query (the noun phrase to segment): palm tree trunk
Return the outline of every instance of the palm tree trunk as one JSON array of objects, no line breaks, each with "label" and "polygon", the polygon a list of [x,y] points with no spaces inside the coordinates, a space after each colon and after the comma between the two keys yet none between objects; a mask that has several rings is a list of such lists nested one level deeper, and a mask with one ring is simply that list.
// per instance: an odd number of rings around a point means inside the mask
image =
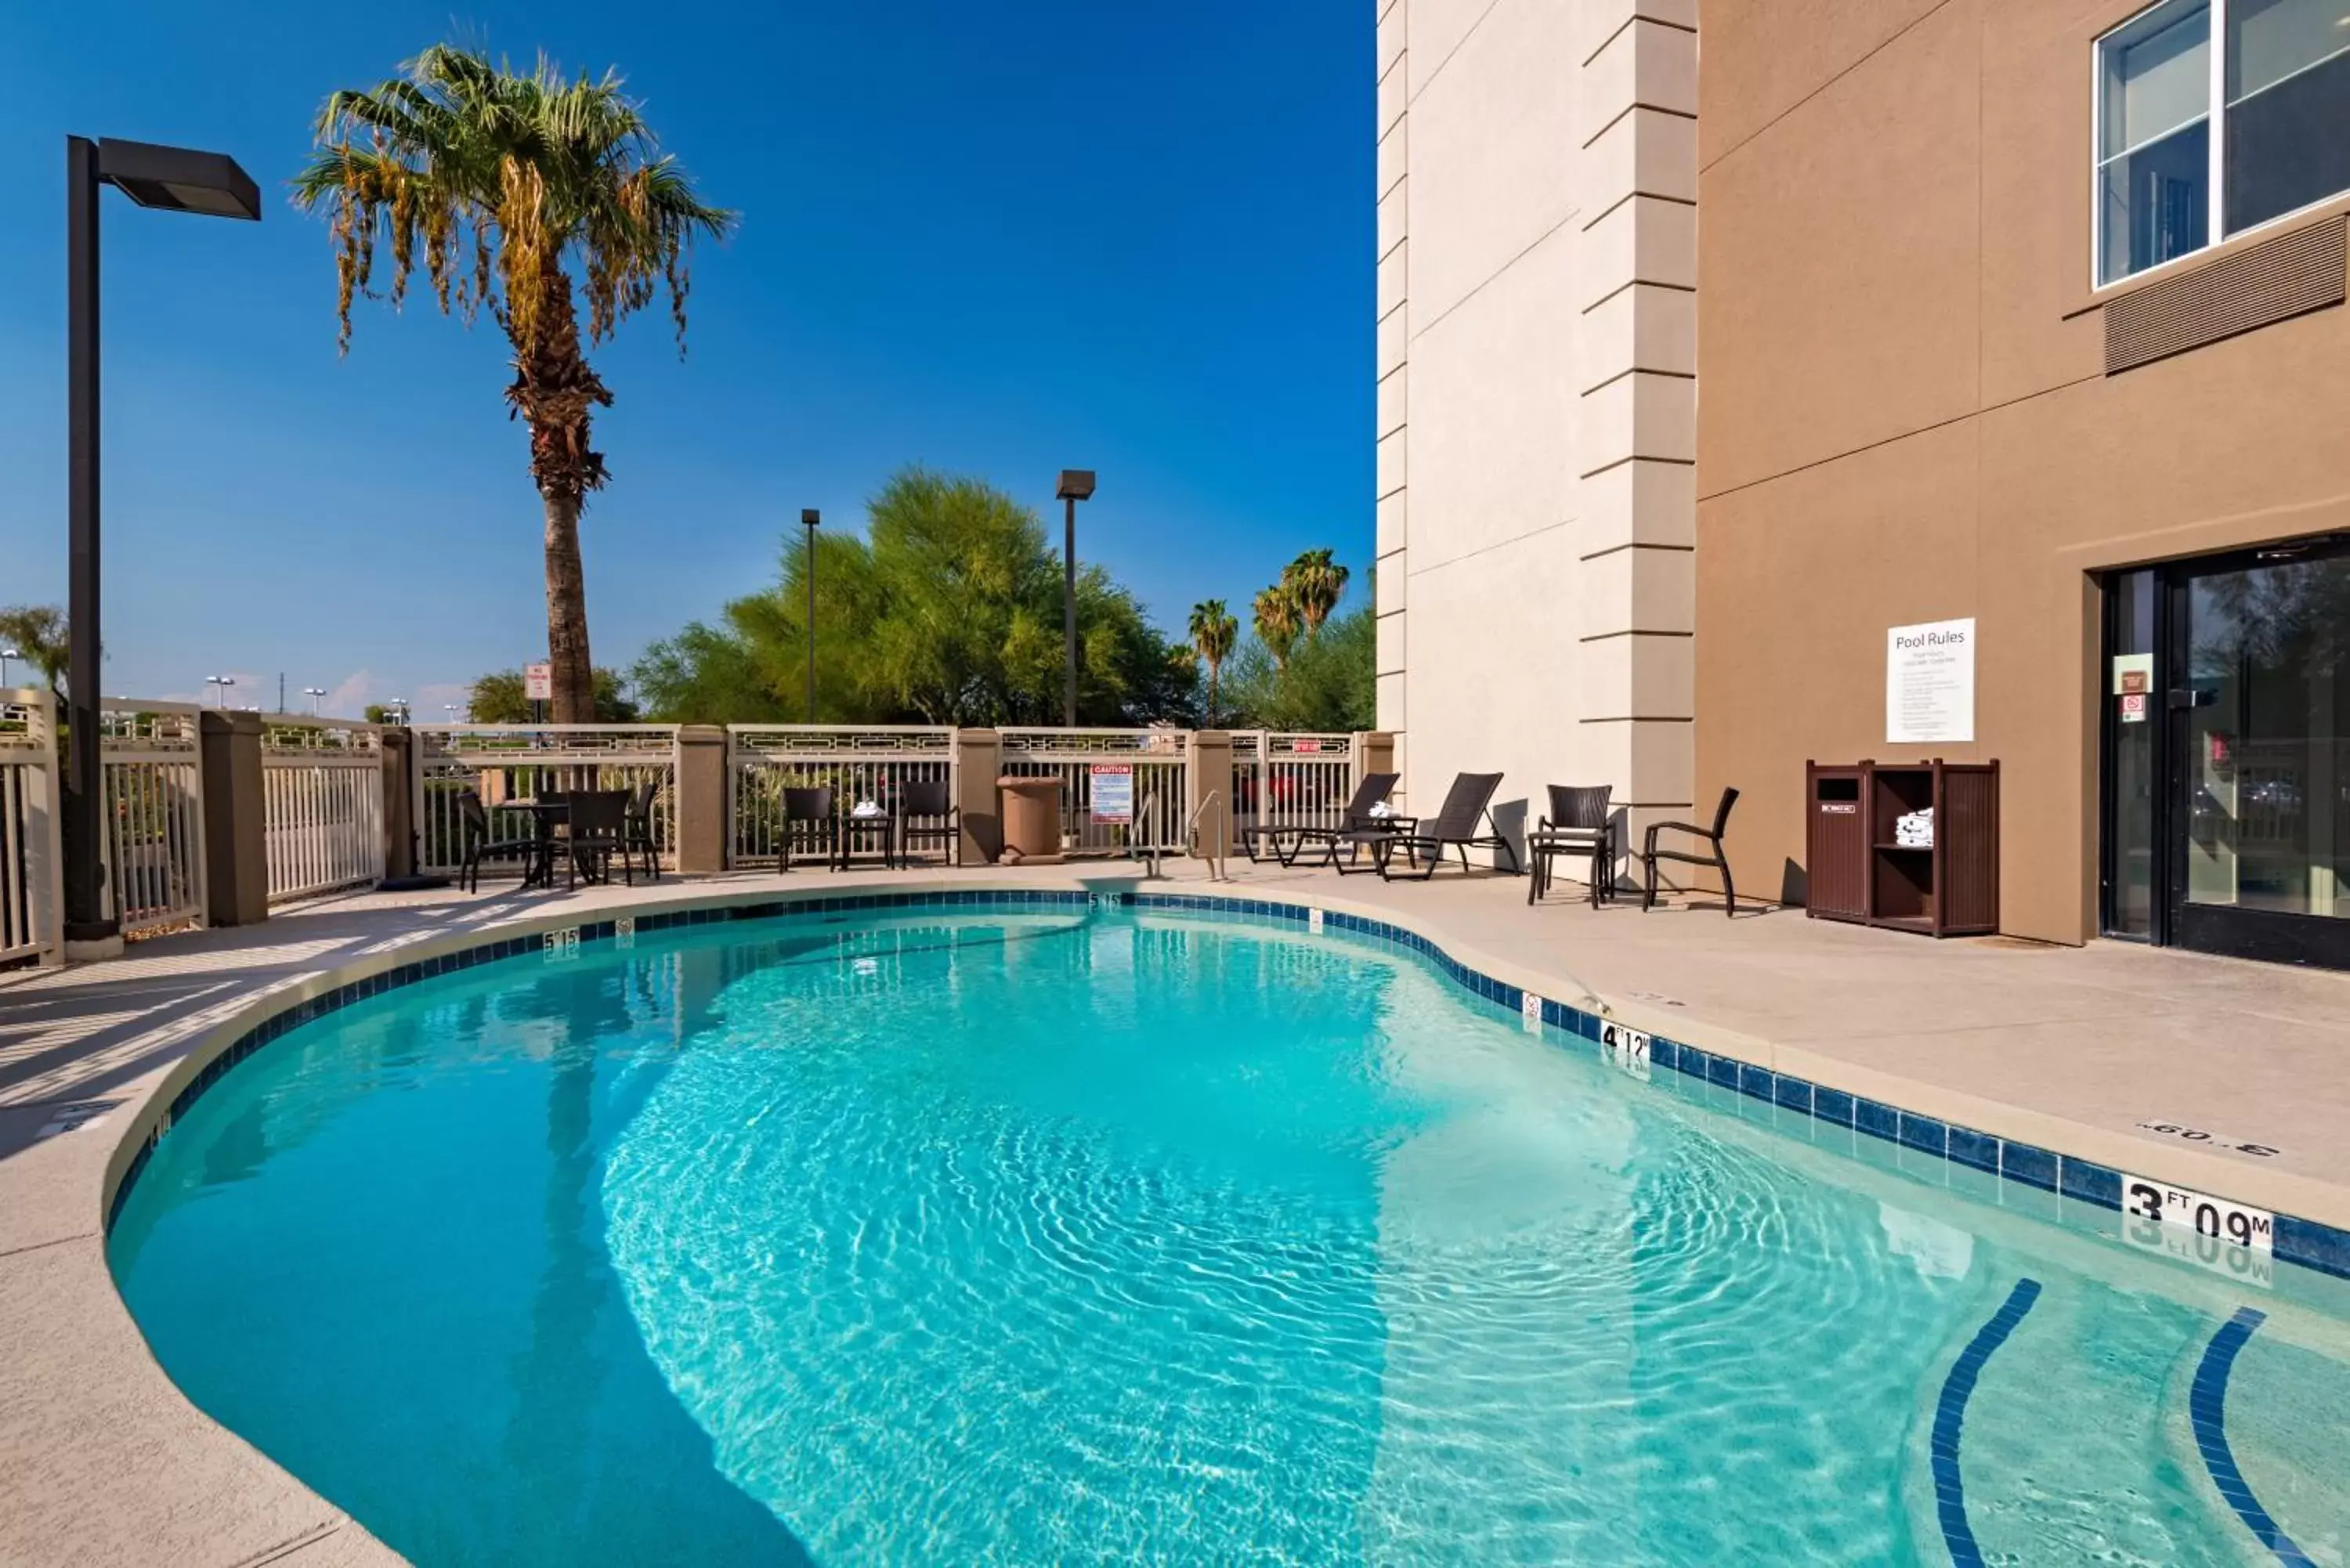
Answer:
[{"label": "palm tree trunk", "polygon": [[535,330],[527,340],[515,341],[515,379],[507,390],[508,401],[530,427],[533,475],[543,499],[548,657],[552,667],[553,721],[559,723],[592,722],[595,717],[593,665],[590,658],[578,524],[587,493],[602,486],[608,475],[602,457],[589,447],[591,410],[613,400],[584,358],[573,306],[571,281],[559,266],[549,265],[541,273]]},{"label": "palm tree trunk", "polygon": [[589,647],[583,567],[577,526],[582,503],[577,495],[543,493],[548,656],[552,668],[552,719],[556,723],[584,723],[595,721],[593,665]]}]

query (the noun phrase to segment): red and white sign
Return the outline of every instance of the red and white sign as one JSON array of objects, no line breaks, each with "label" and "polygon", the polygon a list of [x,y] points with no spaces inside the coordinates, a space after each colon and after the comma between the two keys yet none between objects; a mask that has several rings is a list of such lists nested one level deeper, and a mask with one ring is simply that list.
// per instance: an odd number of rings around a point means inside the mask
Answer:
[{"label": "red and white sign", "polygon": [[525,699],[536,701],[552,701],[552,667],[551,662],[534,662],[525,666]]},{"label": "red and white sign", "polygon": [[1134,769],[1131,763],[1093,763],[1089,769],[1090,819],[1097,824],[1130,824],[1134,818]]},{"label": "red and white sign", "polygon": [[2120,719],[2123,723],[2144,722],[2147,717],[2147,694],[2141,692],[2127,692],[2120,697]]}]

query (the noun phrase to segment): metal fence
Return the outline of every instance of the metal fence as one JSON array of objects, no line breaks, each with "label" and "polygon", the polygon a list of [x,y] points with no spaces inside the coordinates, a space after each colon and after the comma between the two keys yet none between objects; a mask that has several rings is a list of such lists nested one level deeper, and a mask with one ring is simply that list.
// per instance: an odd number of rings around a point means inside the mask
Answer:
[{"label": "metal fence", "polygon": [[196,705],[109,698],[100,711],[104,810],[101,836],[107,860],[107,912],[126,934],[203,923],[207,905],[203,827],[203,784],[198,726],[201,711]]},{"label": "metal fence", "polygon": [[[420,869],[450,874],[461,868],[466,847],[461,797],[469,789],[483,801],[493,838],[527,837],[536,830],[528,815],[506,808],[504,803],[551,793],[652,788],[651,829],[660,865],[674,867],[677,785],[677,726],[665,724],[416,724],[415,810]],[[486,869],[520,875],[519,864],[507,861]]]},{"label": "metal fence", "polygon": [[61,789],[54,703],[46,691],[0,691],[0,964],[55,961],[61,956],[62,891],[60,840]]},{"label": "metal fence", "polygon": [[[776,858],[784,846],[783,809],[785,788],[832,787],[836,819],[847,816],[861,801],[896,810],[902,801],[905,784],[916,781],[945,781],[953,798],[954,729],[949,726],[732,725],[728,732],[729,865],[741,868]],[[795,853],[814,853],[817,829],[806,824],[795,830]]]},{"label": "metal fence", "polygon": [[1327,828],[1343,828],[1346,809],[1359,775],[1356,737],[1342,733],[1311,733],[1240,731],[1232,732],[1233,826],[1235,833],[1252,826],[1274,826]]},{"label": "metal fence", "polygon": [[[1126,849],[1179,852],[1183,850],[1189,796],[1187,732],[1170,729],[1121,730],[1037,728],[1000,730],[1003,769],[1008,776],[1059,776],[1063,848],[1069,852],[1111,852]],[[1096,819],[1094,780],[1098,773],[1131,772],[1132,822]]]},{"label": "metal fence", "polygon": [[273,714],[264,720],[263,773],[268,897],[272,903],[380,881],[385,874],[385,782],[380,732],[376,726]]}]

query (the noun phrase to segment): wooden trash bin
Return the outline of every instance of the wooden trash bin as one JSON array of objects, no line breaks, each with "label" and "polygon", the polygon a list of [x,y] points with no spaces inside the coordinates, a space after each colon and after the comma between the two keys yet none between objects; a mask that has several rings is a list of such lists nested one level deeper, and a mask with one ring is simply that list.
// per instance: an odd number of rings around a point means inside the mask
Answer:
[{"label": "wooden trash bin", "polygon": [[1825,766],[1807,761],[1806,916],[1857,922],[1866,921],[1870,851],[1869,820],[1865,803],[1868,764]]}]

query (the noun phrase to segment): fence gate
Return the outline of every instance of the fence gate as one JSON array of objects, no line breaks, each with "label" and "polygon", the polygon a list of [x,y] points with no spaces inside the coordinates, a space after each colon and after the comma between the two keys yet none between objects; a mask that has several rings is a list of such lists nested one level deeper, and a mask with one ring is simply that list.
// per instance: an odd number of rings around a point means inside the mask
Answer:
[{"label": "fence gate", "polygon": [[[420,871],[453,875],[463,865],[466,845],[461,798],[467,790],[477,794],[489,817],[489,833],[495,839],[527,837],[536,829],[528,814],[505,808],[504,803],[550,793],[651,788],[651,828],[660,865],[675,866],[678,726],[666,724],[442,724],[413,725],[417,744],[415,816]],[[490,874],[521,875],[520,864],[506,860],[484,868]]]},{"label": "fence gate", "polygon": [[204,922],[206,906],[202,770],[198,725],[202,710],[195,705],[109,699],[100,712],[104,810],[101,837],[107,860],[107,912],[126,934]]},{"label": "fence gate", "polygon": [[1266,732],[1232,732],[1233,815],[1235,833],[1251,826],[1280,825],[1336,829],[1345,827],[1345,812],[1357,782],[1357,767],[1355,737],[1349,734]]},{"label": "fence gate", "polygon": [[0,691],[0,964],[55,961],[61,956],[62,889],[60,841],[62,796],[53,701],[45,690]]},{"label": "fence gate", "polygon": [[263,761],[268,898],[272,903],[380,880],[384,874],[384,774],[380,728],[369,725],[273,718],[264,723]]},{"label": "fence gate", "polygon": [[[1033,728],[1000,730],[1003,767],[1007,775],[1055,775],[1063,781],[1060,797],[1063,846],[1068,852],[1114,852],[1128,848],[1180,854],[1184,849],[1189,795],[1187,732],[1170,729],[1121,730]],[[1129,824],[1094,821],[1091,784],[1093,769],[1098,764],[1127,764],[1133,769],[1132,794],[1134,821]]]},{"label": "fence gate", "polygon": [[[954,729],[951,726],[736,725],[728,726],[728,865],[738,868],[776,859],[784,846],[784,789],[831,787],[835,818],[847,816],[860,801],[902,811],[907,783],[945,782],[950,801],[954,800]],[[794,853],[814,853],[817,831],[812,824],[795,828]]]}]

